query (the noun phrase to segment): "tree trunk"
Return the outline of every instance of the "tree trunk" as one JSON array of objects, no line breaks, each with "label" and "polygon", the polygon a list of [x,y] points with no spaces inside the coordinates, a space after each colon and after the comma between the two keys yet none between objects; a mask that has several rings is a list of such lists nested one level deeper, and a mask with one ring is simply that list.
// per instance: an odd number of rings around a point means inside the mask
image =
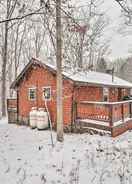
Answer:
[{"label": "tree trunk", "polygon": [[7,44],[8,40],[8,22],[5,22],[5,31],[4,44],[3,53],[2,68],[2,86],[1,91],[2,105],[2,116],[6,116],[6,72],[7,58],[7,46],[8,42]]},{"label": "tree trunk", "polygon": [[63,84],[62,79],[62,48],[61,31],[62,31],[61,28],[61,0],[57,0],[56,3],[56,37],[57,51],[56,56],[57,72],[57,140],[61,142],[62,142],[64,138],[63,137],[63,102],[62,95],[63,97],[62,86],[62,82]]},{"label": "tree trunk", "polygon": [[81,70],[83,67],[83,46],[84,38],[85,34],[81,32],[79,35],[80,39],[79,53],[79,59],[78,66]]}]

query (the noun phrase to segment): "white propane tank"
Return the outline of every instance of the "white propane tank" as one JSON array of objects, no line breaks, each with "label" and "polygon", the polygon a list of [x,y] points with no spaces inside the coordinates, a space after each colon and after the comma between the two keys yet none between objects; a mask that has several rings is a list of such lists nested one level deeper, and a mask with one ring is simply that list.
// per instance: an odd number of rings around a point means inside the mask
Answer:
[{"label": "white propane tank", "polygon": [[32,108],[29,115],[29,120],[30,122],[29,123],[31,128],[36,128],[37,122],[37,107],[32,107]]},{"label": "white propane tank", "polygon": [[39,111],[37,113],[37,126],[38,130],[42,130],[48,128],[48,116],[47,111],[46,113],[44,108],[39,108]]}]

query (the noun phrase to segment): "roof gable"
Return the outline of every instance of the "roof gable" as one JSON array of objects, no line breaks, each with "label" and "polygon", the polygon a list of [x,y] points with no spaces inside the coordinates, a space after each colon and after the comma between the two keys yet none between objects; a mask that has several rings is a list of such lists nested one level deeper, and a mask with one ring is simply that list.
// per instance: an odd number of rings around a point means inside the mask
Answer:
[{"label": "roof gable", "polygon": [[17,85],[18,86],[20,81],[21,81],[25,74],[29,69],[31,66],[36,65],[40,66],[41,67],[46,68],[50,71],[55,74],[56,72],[56,71],[52,66],[52,68],[38,60],[34,58],[32,58],[29,62],[20,73],[15,80],[11,85],[10,88],[14,89],[14,87],[15,89]]}]

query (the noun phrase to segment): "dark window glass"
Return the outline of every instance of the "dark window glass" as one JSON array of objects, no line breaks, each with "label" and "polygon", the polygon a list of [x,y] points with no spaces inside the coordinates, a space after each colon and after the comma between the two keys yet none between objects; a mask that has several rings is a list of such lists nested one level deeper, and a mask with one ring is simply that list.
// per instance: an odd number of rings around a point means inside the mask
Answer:
[{"label": "dark window glass", "polygon": [[44,99],[49,100],[51,99],[51,88],[49,87],[44,87],[43,90],[43,95]]},{"label": "dark window glass", "polygon": [[29,91],[29,100],[35,100],[36,98],[36,89],[34,88],[30,88]]}]

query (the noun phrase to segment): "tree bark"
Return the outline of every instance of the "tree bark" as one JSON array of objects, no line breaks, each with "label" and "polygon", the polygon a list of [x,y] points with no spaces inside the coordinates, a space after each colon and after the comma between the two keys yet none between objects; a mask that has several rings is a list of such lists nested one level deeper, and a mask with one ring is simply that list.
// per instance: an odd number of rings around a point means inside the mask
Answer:
[{"label": "tree bark", "polygon": [[3,53],[2,72],[2,86],[1,91],[2,105],[2,116],[6,116],[6,72],[7,58],[7,52],[8,38],[8,22],[5,22],[5,27],[4,42]]},{"label": "tree bark", "polygon": [[57,72],[57,140],[61,142],[62,142],[64,138],[63,137],[63,102],[62,98],[63,94],[62,87],[63,84],[62,79],[62,48],[61,31],[62,31],[61,28],[61,0],[57,0],[56,3],[56,43],[57,47],[56,56]]}]

